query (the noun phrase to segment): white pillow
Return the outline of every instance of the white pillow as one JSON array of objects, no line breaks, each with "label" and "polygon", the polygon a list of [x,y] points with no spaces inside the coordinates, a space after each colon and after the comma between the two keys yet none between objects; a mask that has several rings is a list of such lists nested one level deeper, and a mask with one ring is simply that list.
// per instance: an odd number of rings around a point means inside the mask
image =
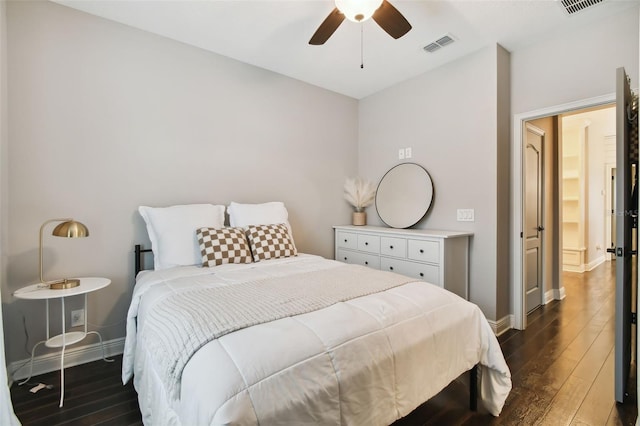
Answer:
[{"label": "white pillow", "polygon": [[283,202],[270,202],[259,204],[243,204],[231,202],[227,208],[229,216],[230,227],[241,227],[245,228],[252,225],[261,225],[280,224],[284,223],[287,227],[292,241],[293,241],[293,235],[291,227],[288,220],[288,212]]},{"label": "white pillow", "polygon": [[204,227],[219,228],[224,227],[224,206],[208,204],[192,204],[190,205],[180,205],[158,208],[140,206],[139,211],[146,224],[154,255],[154,269],[159,270],[178,266],[199,265],[203,262],[196,234],[197,229]]},{"label": "white pillow", "polygon": [[227,209],[231,227],[246,227],[252,225],[264,225],[285,223],[290,230],[290,226],[288,220],[288,212],[283,202],[269,202],[261,204],[243,204],[231,202]]}]

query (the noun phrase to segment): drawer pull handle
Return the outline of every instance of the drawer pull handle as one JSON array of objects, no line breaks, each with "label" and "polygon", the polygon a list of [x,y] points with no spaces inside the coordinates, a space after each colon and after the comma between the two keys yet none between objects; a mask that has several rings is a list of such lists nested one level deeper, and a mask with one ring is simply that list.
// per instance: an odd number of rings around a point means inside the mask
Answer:
[{"label": "drawer pull handle", "polygon": [[391,250],[394,248],[392,244],[390,247]]},{"label": "drawer pull handle", "polygon": [[368,242],[365,242],[365,245],[368,245]]},{"label": "drawer pull handle", "polygon": [[424,277],[424,273],[420,272],[419,275],[420,277]]},{"label": "drawer pull handle", "polygon": [[393,271],[394,268],[391,266],[388,268]]},{"label": "drawer pull handle", "polygon": [[344,242],[346,243],[349,241],[346,239],[344,239]]},{"label": "drawer pull handle", "polygon": [[347,259],[347,257],[344,257],[345,262]]},{"label": "drawer pull handle", "polygon": [[368,261],[365,261],[365,265],[368,265]]},{"label": "drawer pull handle", "polygon": [[421,249],[419,251],[421,254],[425,252],[423,251],[425,250]]}]

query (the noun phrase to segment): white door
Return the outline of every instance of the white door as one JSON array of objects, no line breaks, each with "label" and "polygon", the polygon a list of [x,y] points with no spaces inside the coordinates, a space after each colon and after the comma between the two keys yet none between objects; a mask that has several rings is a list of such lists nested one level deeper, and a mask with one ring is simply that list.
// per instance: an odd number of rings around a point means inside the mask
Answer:
[{"label": "white door", "polygon": [[541,305],[543,284],[543,219],[542,215],[543,209],[543,151],[544,131],[526,122],[525,127],[525,152],[524,207],[525,215],[523,237],[525,241],[525,275],[524,288],[526,313],[530,312]]}]

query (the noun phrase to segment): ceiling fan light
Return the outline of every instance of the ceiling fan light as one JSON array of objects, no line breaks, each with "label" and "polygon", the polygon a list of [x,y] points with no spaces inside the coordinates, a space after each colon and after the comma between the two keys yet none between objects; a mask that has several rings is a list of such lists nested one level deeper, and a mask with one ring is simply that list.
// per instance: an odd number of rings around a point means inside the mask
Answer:
[{"label": "ceiling fan light", "polygon": [[355,22],[362,22],[372,17],[374,13],[382,4],[383,0],[335,0],[336,7],[348,20]]}]

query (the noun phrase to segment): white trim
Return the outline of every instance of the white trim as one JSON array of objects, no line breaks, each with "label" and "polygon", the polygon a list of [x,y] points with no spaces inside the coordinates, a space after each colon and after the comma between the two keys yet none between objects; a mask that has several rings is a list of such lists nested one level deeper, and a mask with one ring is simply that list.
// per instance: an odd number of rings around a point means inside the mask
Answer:
[{"label": "white trim", "polygon": [[[100,342],[82,346],[76,346],[65,350],[65,368],[82,364],[102,359],[102,350]],[[60,352],[58,351],[34,357],[33,366],[33,376],[59,370],[60,368]],[[14,381],[20,380],[29,377],[29,368],[30,358],[12,362],[9,366],[10,377]],[[124,344],[125,338],[123,337],[104,342],[105,357],[109,357],[122,354],[124,350]]]},{"label": "white trim", "polygon": [[605,255],[601,255],[601,256],[592,261],[587,264],[578,265],[578,266],[573,265],[569,265],[563,264],[563,271],[568,272],[573,272],[582,273],[586,272],[591,271],[603,263],[607,260]]},{"label": "white trim", "polygon": [[554,291],[552,288],[544,293],[544,299],[543,304],[545,305],[549,303],[554,300]]},{"label": "white trim", "polygon": [[553,289],[554,297],[555,300],[562,300],[566,297],[566,293],[565,288],[563,285],[560,289]]},{"label": "white trim", "polygon": [[605,262],[606,258],[604,254],[590,262],[586,265],[586,271],[591,271],[600,265]]},{"label": "white trim", "polygon": [[545,305],[553,301],[554,300],[563,300],[566,296],[565,287],[561,287],[560,289],[551,289],[546,292],[545,291],[544,303]]},{"label": "white trim", "polygon": [[512,328],[513,319],[513,315],[508,315],[497,321],[487,320],[493,331],[496,336],[499,336]]},{"label": "white trim", "polygon": [[517,329],[526,329],[526,318],[525,299],[523,293],[524,272],[523,267],[523,239],[519,236],[522,230],[523,214],[523,200],[522,196],[523,190],[522,168],[523,154],[523,134],[524,122],[534,119],[564,113],[570,111],[611,103],[615,101],[615,93],[568,103],[513,115],[513,141],[511,163],[512,183],[512,240],[513,254],[512,265],[511,288],[513,312],[513,327]]},{"label": "white trim", "polygon": [[562,267],[562,271],[565,272],[583,273],[587,270],[584,264],[578,265],[571,265],[563,264]]}]

